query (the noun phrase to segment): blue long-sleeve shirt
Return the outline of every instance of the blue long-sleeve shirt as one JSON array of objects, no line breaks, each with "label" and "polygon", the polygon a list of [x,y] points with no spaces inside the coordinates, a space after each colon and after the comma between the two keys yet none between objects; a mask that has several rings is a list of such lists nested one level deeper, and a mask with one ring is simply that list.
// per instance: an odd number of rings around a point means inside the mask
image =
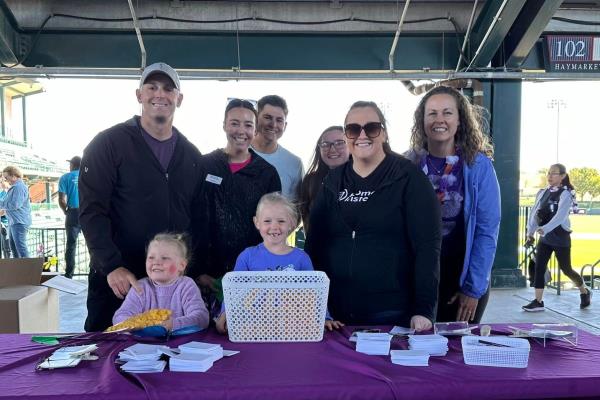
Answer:
[{"label": "blue long-sleeve shirt", "polygon": [[21,179],[18,179],[8,190],[6,195],[0,202],[0,209],[5,209],[9,224],[21,224],[29,227],[31,224],[31,214],[29,192],[27,187]]}]

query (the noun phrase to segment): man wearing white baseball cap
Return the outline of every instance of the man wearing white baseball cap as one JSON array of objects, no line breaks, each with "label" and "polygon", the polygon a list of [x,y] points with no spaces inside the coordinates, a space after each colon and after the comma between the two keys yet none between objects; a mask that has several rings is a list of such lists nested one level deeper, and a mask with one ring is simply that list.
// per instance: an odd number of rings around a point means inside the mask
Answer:
[{"label": "man wearing white baseball cap", "polygon": [[167,64],[160,62],[147,66],[143,71],[140,81],[140,90],[148,78],[148,77],[154,74],[161,74],[165,75],[170,78],[173,84],[177,90],[181,90],[180,85],[179,77],[176,71],[171,67]]},{"label": "man wearing white baseball cap", "polygon": [[79,182],[80,200],[80,222],[91,256],[87,305],[88,313],[85,325],[86,331],[101,331],[111,325],[112,317],[131,287],[139,291],[137,280],[145,276],[145,246],[154,235],[164,231],[191,232],[191,225],[199,219],[203,175],[200,163],[200,152],[173,125],[175,111],[183,100],[178,73],[166,63],[156,63],[144,68],[135,97],[141,106],[141,115],[114,126],[98,134],[85,149],[81,165]]}]

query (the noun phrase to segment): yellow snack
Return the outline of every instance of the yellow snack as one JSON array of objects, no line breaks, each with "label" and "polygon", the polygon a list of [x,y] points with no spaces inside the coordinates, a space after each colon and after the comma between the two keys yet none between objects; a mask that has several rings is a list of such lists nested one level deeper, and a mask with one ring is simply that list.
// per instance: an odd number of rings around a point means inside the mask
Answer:
[{"label": "yellow snack", "polygon": [[141,329],[149,326],[160,325],[171,317],[171,310],[165,309],[153,309],[143,313],[135,315],[123,321],[108,328],[105,332],[111,332],[125,330],[130,330]]}]

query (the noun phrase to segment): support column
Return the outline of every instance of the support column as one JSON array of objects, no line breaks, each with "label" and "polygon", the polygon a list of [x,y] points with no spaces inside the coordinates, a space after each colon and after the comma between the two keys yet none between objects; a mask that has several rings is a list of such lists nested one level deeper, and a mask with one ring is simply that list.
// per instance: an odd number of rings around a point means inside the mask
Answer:
[{"label": "support column", "polygon": [[45,184],[46,202],[49,206],[52,202],[52,196],[51,189],[51,185],[49,181],[46,181]]},{"label": "support column", "polygon": [[27,129],[27,119],[26,114],[27,116],[26,107],[26,96],[22,96],[22,117],[23,137],[23,142],[27,143],[28,142]]},{"label": "support column", "polygon": [[502,216],[497,250],[491,279],[492,287],[525,287],[526,280],[518,266],[518,231],[520,148],[521,102],[521,81],[504,81],[492,81],[486,86],[486,102],[492,115],[491,130],[495,147],[494,164],[499,181],[501,196],[501,208]]},{"label": "support column", "polygon": [[6,136],[5,121],[5,110],[4,91],[4,87],[0,87],[0,134],[1,138]]}]

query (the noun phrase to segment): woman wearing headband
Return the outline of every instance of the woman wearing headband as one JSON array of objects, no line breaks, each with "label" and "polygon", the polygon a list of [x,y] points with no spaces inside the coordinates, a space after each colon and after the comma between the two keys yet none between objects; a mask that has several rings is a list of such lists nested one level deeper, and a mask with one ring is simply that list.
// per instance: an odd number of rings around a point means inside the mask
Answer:
[{"label": "woman wearing headband", "polygon": [[311,210],[310,223],[306,247],[316,269],[324,270],[330,278],[329,310],[334,318],[351,325],[379,325],[383,324],[409,326],[418,331],[430,329],[435,316],[439,273],[440,225],[439,205],[427,178],[409,161],[391,151],[384,116],[376,103],[360,101],[353,104],[346,116],[344,130],[351,158],[347,163],[331,171],[327,176]]}]

